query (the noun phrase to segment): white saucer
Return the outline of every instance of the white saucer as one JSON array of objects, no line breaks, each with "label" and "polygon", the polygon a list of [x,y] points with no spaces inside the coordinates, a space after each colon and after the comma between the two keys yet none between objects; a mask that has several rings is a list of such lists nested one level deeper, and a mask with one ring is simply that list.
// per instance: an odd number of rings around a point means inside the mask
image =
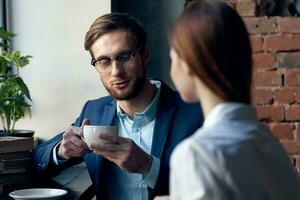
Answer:
[{"label": "white saucer", "polygon": [[15,199],[16,200],[38,200],[36,199],[43,200],[54,200],[59,199],[63,196],[67,194],[67,191],[62,189],[43,188],[33,188],[31,189],[16,190],[14,191],[9,193],[9,196]]}]

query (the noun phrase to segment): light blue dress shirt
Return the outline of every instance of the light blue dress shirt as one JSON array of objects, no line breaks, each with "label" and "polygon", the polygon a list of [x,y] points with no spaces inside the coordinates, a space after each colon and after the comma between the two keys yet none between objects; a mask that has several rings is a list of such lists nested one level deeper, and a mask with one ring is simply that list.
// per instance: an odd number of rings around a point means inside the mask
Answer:
[{"label": "light blue dress shirt", "polygon": [[[153,159],[152,164],[149,174],[145,177],[141,174],[135,173],[131,173],[121,170],[118,166],[114,165],[105,172],[109,175],[105,183],[105,185],[109,199],[116,200],[148,200],[148,187],[153,189],[155,185],[158,176],[160,164],[160,160],[152,155]],[[117,103],[117,117],[115,120],[115,124],[119,125],[119,136],[123,137],[130,138],[141,148],[150,155],[151,150],[156,112],[158,107],[160,92],[160,87],[161,83],[158,81],[150,81],[158,87],[158,91],[150,104],[143,112],[139,113],[135,113],[133,119],[130,119],[121,109]]]},{"label": "light blue dress shirt", "polygon": [[237,103],[223,103],[218,105],[210,111],[204,122],[203,127],[197,130],[194,135],[185,140],[176,147],[171,157],[171,200],[280,200],[300,200],[300,187],[299,178],[294,169],[288,156],[281,145],[274,137],[270,131],[257,121],[255,109],[248,105]]},{"label": "light blue dress shirt", "polygon": [[[142,174],[125,172],[115,165],[108,169],[107,173],[109,174],[109,177],[105,183],[105,188],[106,188],[109,199],[114,200],[148,200],[148,187],[154,189],[159,172],[160,164],[160,159],[152,156],[153,159],[149,174],[147,176],[143,176]],[[143,112],[134,114],[134,118],[130,119],[121,109],[117,103],[117,116],[114,120],[115,125],[119,126],[119,131],[118,136],[132,139],[137,145],[150,155],[152,143],[154,127],[156,114],[159,101],[160,93],[161,82],[156,80],[151,80],[151,83],[155,85],[158,89],[155,96],[151,102]],[[52,157],[55,164],[58,165],[66,161],[57,159],[56,149],[59,143],[54,147]]]}]

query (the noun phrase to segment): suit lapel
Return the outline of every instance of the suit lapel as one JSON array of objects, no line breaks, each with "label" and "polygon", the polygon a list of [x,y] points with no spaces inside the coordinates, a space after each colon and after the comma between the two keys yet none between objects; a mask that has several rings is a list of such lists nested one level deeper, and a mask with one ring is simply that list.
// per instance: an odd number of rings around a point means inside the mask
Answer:
[{"label": "suit lapel", "polygon": [[112,125],[114,117],[115,117],[116,111],[116,102],[117,101],[113,100],[112,101],[104,106],[103,110],[104,111],[98,114],[100,114],[99,121],[98,123],[102,125]]},{"label": "suit lapel", "polygon": [[175,109],[174,107],[170,107],[168,108],[167,108],[158,112],[156,119],[156,123],[155,123],[153,139],[152,146],[152,155],[160,159],[164,148],[168,133],[173,115],[175,111]]},{"label": "suit lapel", "polygon": [[151,152],[152,155],[158,158],[162,158],[161,157],[166,141],[169,131],[172,119],[174,114],[176,110],[176,108],[175,104],[173,100],[175,99],[173,91],[169,88],[162,82],[161,91],[161,93],[159,105],[157,109],[157,112],[153,136]]}]

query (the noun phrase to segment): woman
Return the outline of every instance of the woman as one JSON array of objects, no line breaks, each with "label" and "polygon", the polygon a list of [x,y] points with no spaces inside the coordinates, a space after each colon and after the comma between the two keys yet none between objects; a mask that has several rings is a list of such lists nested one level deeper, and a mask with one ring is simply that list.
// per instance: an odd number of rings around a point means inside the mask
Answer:
[{"label": "woman", "polygon": [[245,199],[253,200],[268,199],[277,200],[300,199],[300,184],[296,173],[286,153],[280,144],[264,126],[257,121],[255,111],[250,105],[250,97],[252,54],[247,31],[241,19],[235,10],[222,1],[212,0],[199,0],[190,2],[174,26],[170,35],[171,48],[170,53],[172,62],[171,67],[171,77],[176,87],[185,101],[190,102],[200,101],[204,114],[205,120],[202,128],[198,129],[193,135],[178,145],[172,155],[171,162],[171,199],[181,200],[210,199],[208,200],[222,199],[226,200]]}]

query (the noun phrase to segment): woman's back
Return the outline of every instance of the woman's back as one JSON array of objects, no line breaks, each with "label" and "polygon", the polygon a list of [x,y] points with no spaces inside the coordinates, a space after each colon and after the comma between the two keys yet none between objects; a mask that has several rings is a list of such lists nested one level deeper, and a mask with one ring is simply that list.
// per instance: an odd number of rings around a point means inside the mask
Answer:
[{"label": "woman's back", "polygon": [[[261,124],[257,122],[254,109],[248,105],[237,103],[223,103],[215,107],[206,118],[203,127],[197,131],[194,135],[186,140],[177,147],[172,155],[171,166],[172,177],[171,194],[172,199],[247,199],[252,200],[269,199],[273,200],[294,199],[300,199],[300,185],[298,177],[287,155],[279,143],[267,129]],[[181,180],[189,180],[188,184]]]}]

